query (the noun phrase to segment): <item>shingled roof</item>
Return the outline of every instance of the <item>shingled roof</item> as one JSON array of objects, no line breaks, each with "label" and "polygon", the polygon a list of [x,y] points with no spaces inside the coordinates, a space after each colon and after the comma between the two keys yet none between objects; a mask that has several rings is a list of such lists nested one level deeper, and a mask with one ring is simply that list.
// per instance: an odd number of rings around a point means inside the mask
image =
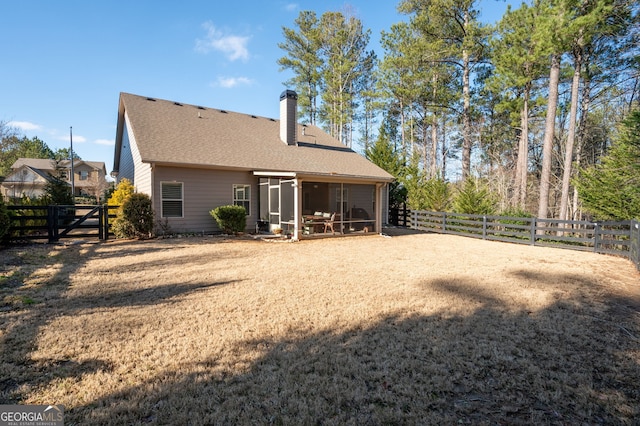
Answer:
[{"label": "shingled roof", "polygon": [[[14,171],[24,165],[45,171],[55,171],[55,160],[50,159],[28,158],[18,158],[11,167]],[[81,160],[75,160],[74,165],[86,164],[94,169],[104,170],[105,166],[104,162],[89,161]],[[59,166],[63,168],[70,168],[70,161],[65,159],[58,162]]]},{"label": "shingled roof", "polygon": [[125,113],[143,162],[177,166],[234,169],[253,171],[294,172],[304,175],[320,175],[382,181],[391,181],[394,177],[315,126],[298,124],[296,145],[287,145],[280,138],[279,120],[234,112],[129,94],[121,93],[120,97],[114,171],[118,171]]}]

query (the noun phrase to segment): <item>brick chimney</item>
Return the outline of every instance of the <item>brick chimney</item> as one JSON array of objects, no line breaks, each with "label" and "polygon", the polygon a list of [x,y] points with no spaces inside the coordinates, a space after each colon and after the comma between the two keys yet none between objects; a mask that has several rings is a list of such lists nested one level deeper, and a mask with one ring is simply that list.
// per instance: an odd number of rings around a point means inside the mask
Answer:
[{"label": "brick chimney", "polygon": [[285,90],[280,96],[280,137],[282,141],[288,145],[297,145],[297,137],[296,133],[297,123],[297,95],[295,91],[289,90]]}]

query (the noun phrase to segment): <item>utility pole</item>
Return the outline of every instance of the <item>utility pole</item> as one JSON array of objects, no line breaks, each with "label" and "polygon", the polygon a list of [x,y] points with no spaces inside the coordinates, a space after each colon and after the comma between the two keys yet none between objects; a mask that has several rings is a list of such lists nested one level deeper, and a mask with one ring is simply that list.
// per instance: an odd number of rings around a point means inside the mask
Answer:
[{"label": "utility pole", "polygon": [[74,201],[74,205],[75,203],[75,189],[74,162],[73,146],[72,131],[72,126],[70,126],[70,150],[71,172],[71,180],[72,198]]}]

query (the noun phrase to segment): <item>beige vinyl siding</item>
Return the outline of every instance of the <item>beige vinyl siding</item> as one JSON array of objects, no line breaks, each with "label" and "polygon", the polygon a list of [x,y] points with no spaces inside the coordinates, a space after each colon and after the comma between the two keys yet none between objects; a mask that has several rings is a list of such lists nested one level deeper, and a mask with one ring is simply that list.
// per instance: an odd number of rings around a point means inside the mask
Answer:
[{"label": "beige vinyl siding", "polygon": [[25,165],[9,175],[1,185],[2,187],[2,194],[9,198],[25,196],[30,197],[40,197],[44,195],[44,187],[47,181],[41,176],[34,172]]},{"label": "beige vinyl siding", "polygon": [[120,157],[120,170],[118,179],[125,178],[130,179],[137,191],[152,196],[151,164],[143,163],[141,157],[134,134],[133,134],[127,114],[125,112],[125,128],[123,132],[122,147]]},{"label": "beige vinyl siding", "polygon": [[[183,218],[166,218],[172,231],[183,233],[219,232],[218,227],[209,212],[219,206],[233,204],[233,184],[251,185],[251,211],[247,219],[247,231],[254,230],[258,214],[257,179],[249,172],[213,170],[205,169],[156,166],[154,172],[154,194],[161,194],[160,182],[179,182],[183,184]],[[161,197],[154,197],[153,203],[156,214],[160,219],[161,205]]]},{"label": "beige vinyl siding", "polygon": [[134,163],[131,146],[132,144],[129,136],[132,134],[128,117],[125,112],[125,125],[123,131],[121,148],[119,162],[119,166],[118,181],[125,178],[134,183]]}]

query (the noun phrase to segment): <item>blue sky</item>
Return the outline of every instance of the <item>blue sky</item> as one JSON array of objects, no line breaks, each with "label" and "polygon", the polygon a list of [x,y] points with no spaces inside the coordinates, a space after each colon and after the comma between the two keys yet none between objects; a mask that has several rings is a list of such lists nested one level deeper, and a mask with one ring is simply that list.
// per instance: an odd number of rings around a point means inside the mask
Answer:
[{"label": "blue sky", "polygon": [[[82,159],[105,162],[108,173],[112,168],[119,92],[124,92],[275,118],[279,112],[279,95],[286,87],[282,84],[292,75],[280,71],[276,61],[285,54],[276,45],[282,41],[282,26],[293,27],[300,10],[314,10],[318,16],[327,11],[350,11],[372,32],[370,48],[383,56],[378,44],[380,33],[406,17],[396,12],[397,1],[372,0],[270,1],[147,1],[137,0],[71,1],[18,0],[4,2],[0,16],[0,43],[3,60],[0,69],[0,120],[9,122],[28,137],[37,136],[53,149],[69,147],[71,126],[74,150]],[[505,12],[506,2],[499,0],[482,0],[481,20],[494,23]]]}]

